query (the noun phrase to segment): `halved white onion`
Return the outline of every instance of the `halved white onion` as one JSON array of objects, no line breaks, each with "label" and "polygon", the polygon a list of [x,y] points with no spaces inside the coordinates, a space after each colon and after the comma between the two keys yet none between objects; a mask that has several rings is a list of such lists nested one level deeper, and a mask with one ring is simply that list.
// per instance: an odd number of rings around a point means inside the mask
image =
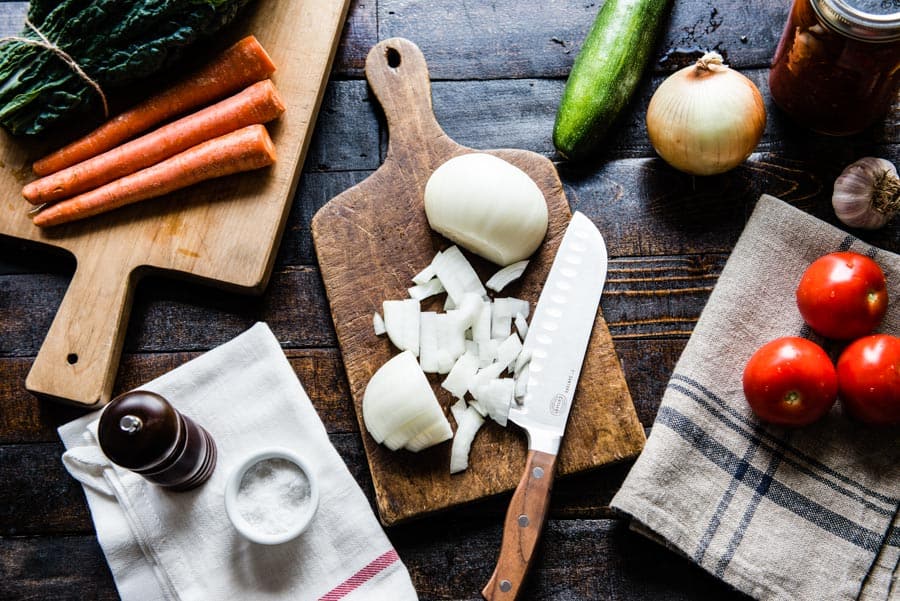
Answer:
[{"label": "halved white onion", "polygon": [[470,153],[451,158],[436,169],[427,182],[424,194],[425,213],[431,228],[465,248],[499,265],[503,266],[525,259],[537,249],[546,234],[548,222],[547,203],[539,187],[525,172],[500,158],[483,153]]},{"label": "halved white onion", "polygon": [[364,393],[362,405],[363,419],[367,430],[378,443],[383,443],[392,450],[402,448],[417,451],[449,439],[453,436],[451,427],[440,406],[429,383],[411,351],[404,351],[392,358],[377,370],[370,380]]}]

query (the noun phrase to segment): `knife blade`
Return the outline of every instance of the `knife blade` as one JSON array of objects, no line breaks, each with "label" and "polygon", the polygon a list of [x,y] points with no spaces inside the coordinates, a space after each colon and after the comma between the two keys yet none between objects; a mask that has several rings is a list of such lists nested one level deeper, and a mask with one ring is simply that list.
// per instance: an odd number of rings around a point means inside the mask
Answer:
[{"label": "knife blade", "polygon": [[608,257],[603,237],[591,221],[580,212],[575,212],[566,230],[537,303],[522,350],[526,357],[530,357],[527,374],[519,375],[528,379],[522,405],[514,404],[508,418],[526,431],[528,442],[528,452],[524,472],[511,499],[505,520],[501,547],[496,567],[481,595],[489,601],[516,599],[531,562],[546,517],[555,469],[556,459],[565,429],[606,278]]}]

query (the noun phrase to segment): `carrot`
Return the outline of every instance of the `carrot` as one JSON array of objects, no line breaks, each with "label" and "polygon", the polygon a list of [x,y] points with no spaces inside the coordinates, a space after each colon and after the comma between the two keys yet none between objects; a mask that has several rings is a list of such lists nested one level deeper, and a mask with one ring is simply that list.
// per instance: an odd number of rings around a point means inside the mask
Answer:
[{"label": "carrot", "polygon": [[271,79],[256,83],[235,95],[87,160],[27,184],[21,194],[34,205],[49,203],[95,188],[159,162],[200,143],[252,124],[266,123],[283,113],[284,106]]},{"label": "carrot", "polygon": [[69,222],[102,213],[125,205],[160,196],[205,180],[272,165],[276,158],[275,148],[264,126],[259,124],[249,126],[199,144],[161,162],[92,190],[50,206],[35,215],[32,220],[38,227],[46,227]]},{"label": "carrot", "polygon": [[255,82],[268,78],[275,69],[275,64],[253,35],[239,41],[193,75],[108,121],[92,132],[43,158],[33,163],[33,171],[40,176],[44,176],[85,160],[110,149],[165,120],[233,93]]}]

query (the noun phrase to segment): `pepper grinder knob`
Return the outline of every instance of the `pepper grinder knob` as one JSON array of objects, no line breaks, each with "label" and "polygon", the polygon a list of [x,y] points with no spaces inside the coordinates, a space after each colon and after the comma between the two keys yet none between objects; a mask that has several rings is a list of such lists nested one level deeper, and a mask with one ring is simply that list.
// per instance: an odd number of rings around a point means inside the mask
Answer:
[{"label": "pepper grinder knob", "polygon": [[116,465],[134,471],[153,483],[177,491],[188,490],[200,485],[210,477],[215,466],[217,453],[214,441],[206,430],[179,412],[163,396],[147,391],[134,391],[121,395],[109,403],[100,418],[98,429],[99,444],[105,455]]}]

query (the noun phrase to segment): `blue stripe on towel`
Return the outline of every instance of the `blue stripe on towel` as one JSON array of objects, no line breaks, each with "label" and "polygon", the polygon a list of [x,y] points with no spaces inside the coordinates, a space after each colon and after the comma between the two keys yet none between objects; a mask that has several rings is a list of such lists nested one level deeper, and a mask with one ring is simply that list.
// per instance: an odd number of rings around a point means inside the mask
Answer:
[{"label": "blue stripe on towel", "polygon": [[693,558],[695,562],[701,563],[712,539],[720,526],[722,518],[727,510],[738,488],[746,473],[746,469],[752,460],[756,452],[760,448],[758,444],[749,445],[726,491],[720,500],[706,529],[698,544]]},{"label": "blue stripe on towel", "polygon": [[[883,542],[883,535],[876,533],[817,503],[786,486],[773,477],[774,469],[764,472],[746,462],[713,438],[692,420],[671,407],[664,406],[660,409],[655,423],[668,427],[716,465],[734,477],[739,469],[744,471],[744,477],[740,482],[756,491],[760,499],[764,496],[770,501],[794,513],[820,528],[869,552],[876,553]],[[752,517],[752,514],[745,514],[745,518]]]},{"label": "blue stripe on towel", "polygon": [[[729,418],[698,394],[674,383],[668,386],[697,402],[729,428],[748,439],[758,435],[774,448],[797,457],[799,461],[786,456],[784,461],[802,473],[824,484],[846,496],[883,515],[893,515],[900,503],[900,498],[891,497],[878,493],[840,473],[768,432],[757,427],[758,423],[744,416],[707,388],[689,377],[679,374],[674,374],[671,380],[677,380],[693,387],[718,406],[731,417]],[[866,495],[863,497],[821,476],[812,470],[817,470]],[[880,501],[886,506],[882,507],[873,504],[872,500]],[[746,430],[753,429],[753,434]]]},{"label": "blue stripe on towel", "polygon": [[763,497],[767,495],[772,485],[774,475],[782,459],[782,454],[773,452],[764,475],[757,484],[752,498],[744,514],[738,527],[733,533],[726,550],[717,563],[715,573],[717,577],[722,578],[727,568],[743,538]]}]

